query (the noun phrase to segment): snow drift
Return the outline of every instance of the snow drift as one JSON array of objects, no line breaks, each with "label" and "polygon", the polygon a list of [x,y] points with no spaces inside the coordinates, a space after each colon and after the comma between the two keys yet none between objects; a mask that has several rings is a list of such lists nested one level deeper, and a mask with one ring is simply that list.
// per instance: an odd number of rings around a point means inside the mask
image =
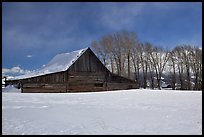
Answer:
[{"label": "snow drift", "polygon": [[2,92],[15,93],[21,93],[21,89],[17,89],[14,85],[9,85],[4,88],[2,88]]},{"label": "snow drift", "polygon": [[26,134],[85,134],[129,134],[142,134],[140,135],[149,134],[183,134],[187,135],[192,134],[202,134],[202,91],[192,91],[152,90],[145,90],[137,89],[135,90],[126,90],[89,93],[30,93],[21,93],[23,94],[16,93],[10,94],[7,92],[2,92],[2,134],[15,134],[19,135]]}]

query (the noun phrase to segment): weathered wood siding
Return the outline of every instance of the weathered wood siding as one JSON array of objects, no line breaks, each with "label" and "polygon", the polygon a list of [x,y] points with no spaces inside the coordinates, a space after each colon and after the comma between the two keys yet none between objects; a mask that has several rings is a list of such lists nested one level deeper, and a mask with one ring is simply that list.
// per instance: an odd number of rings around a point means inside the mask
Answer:
[{"label": "weathered wood siding", "polygon": [[68,90],[69,92],[84,91],[101,91],[106,90],[106,80],[105,73],[103,72],[71,72],[69,73],[68,86]]},{"label": "weathered wood siding", "polygon": [[66,92],[66,87],[65,83],[51,84],[49,83],[48,85],[47,83],[45,84],[40,83],[36,84],[31,83],[29,84],[30,83],[25,83],[24,85],[23,83],[23,88],[22,92],[25,93],[30,93],[30,92],[34,93],[38,93],[42,92],[47,93],[45,92],[50,93],[62,93]]},{"label": "weathered wood siding", "polygon": [[66,72],[58,72],[56,73],[48,74],[40,76],[38,76],[34,77],[21,80],[22,81],[26,83],[62,83],[66,81]]},{"label": "weathered wood siding", "polygon": [[49,74],[44,75],[30,78],[20,80],[18,81],[22,83],[23,88],[22,92],[24,93],[29,92],[66,92],[67,90],[66,84],[67,82],[67,72],[65,71],[66,72],[61,72]]},{"label": "weathered wood siding", "polygon": [[100,61],[93,52],[89,49],[82,55],[80,56],[82,57],[78,58],[78,60],[69,68],[69,72],[104,72],[108,71],[107,69]]},{"label": "weathered wood siding", "polygon": [[126,89],[137,88],[138,85],[133,81],[123,77],[118,76],[114,74],[103,72],[72,72],[69,74],[68,85],[68,92],[87,91],[102,91],[109,90]]}]

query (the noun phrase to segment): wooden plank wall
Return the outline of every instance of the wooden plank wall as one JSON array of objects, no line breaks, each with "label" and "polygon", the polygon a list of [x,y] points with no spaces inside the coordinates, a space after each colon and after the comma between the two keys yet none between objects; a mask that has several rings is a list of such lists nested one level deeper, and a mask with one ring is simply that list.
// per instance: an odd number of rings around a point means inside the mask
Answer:
[{"label": "wooden plank wall", "polygon": [[100,61],[90,49],[88,50],[79,58],[78,59],[69,69],[70,72],[104,72],[109,70],[100,62]]},{"label": "wooden plank wall", "polygon": [[106,83],[105,74],[102,72],[72,72],[69,74],[68,85],[68,90],[69,92],[86,91],[102,91],[106,89]]},{"label": "wooden plank wall", "polygon": [[68,90],[69,90],[68,92],[88,91],[102,91],[111,90],[126,89],[137,88],[137,86],[136,82],[133,81],[116,75],[107,74],[104,72],[74,72],[76,73],[72,73],[69,75]]},{"label": "wooden plank wall", "polygon": [[52,93],[62,93],[66,92],[66,85],[64,84],[23,84],[23,91],[21,92],[26,93],[31,93],[29,92],[36,93],[41,93],[39,92],[47,93],[45,92],[49,93],[47,92]]},{"label": "wooden plank wall", "polygon": [[[71,72],[65,71],[67,72],[61,72],[32,78],[21,80],[23,84],[23,93],[34,92],[45,92],[54,93],[75,92],[96,91],[114,90],[121,89],[126,89],[137,88],[137,86],[135,82],[130,80],[123,77],[117,76],[117,75],[105,72]],[[19,81],[15,81],[16,84]]]},{"label": "wooden plank wall", "polygon": [[67,76],[66,70],[65,72],[61,72],[49,74],[41,76],[33,77],[34,78],[29,78],[21,80],[21,81],[23,88],[22,92],[24,93],[33,92],[51,92],[49,93],[58,92],[66,92],[67,89],[66,84],[67,81],[65,80],[67,79],[66,74]]}]

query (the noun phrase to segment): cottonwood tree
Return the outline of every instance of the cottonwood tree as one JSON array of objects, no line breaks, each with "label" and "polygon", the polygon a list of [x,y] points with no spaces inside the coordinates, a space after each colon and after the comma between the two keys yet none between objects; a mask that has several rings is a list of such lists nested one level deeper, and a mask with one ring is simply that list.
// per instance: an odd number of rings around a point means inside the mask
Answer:
[{"label": "cottonwood tree", "polygon": [[195,90],[199,90],[203,89],[201,88],[202,84],[201,86],[202,76],[202,50],[196,47],[193,47],[191,51],[190,52],[191,57],[190,59],[192,71],[194,75],[195,79],[195,81],[194,79],[195,84],[193,89]]},{"label": "cottonwood tree", "polygon": [[148,59],[148,70],[149,74],[150,88],[153,89],[154,89],[154,78],[155,77],[154,73],[155,75],[154,71],[154,67],[150,60],[150,58],[146,58]]},{"label": "cottonwood tree", "polygon": [[153,47],[152,44],[148,43],[146,44],[147,46],[147,51],[149,55],[150,59],[149,59],[155,70],[156,77],[157,81],[157,85],[158,89],[161,89],[161,84],[160,86],[161,81],[162,73],[163,75],[164,68],[169,58],[169,52],[164,50],[163,48],[159,47]]},{"label": "cottonwood tree", "polygon": [[131,52],[132,50],[131,57],[133,63],[136,79],[137,77],[137,81],[140,76],[140,69],[142,72],[143,84],[143,88],[146,88],[147,86],[147,75],[149,62],[148,59],[148,54],[146,50],[146,45],[142,44],[143,43],[136,42],[134,47],[132,47]]},{"label": "cottonwood tree", "polygon": [[[121,31],[115,33],[106,35],[102,37],[97,41],[92,41],[92,46],[97,55],[106,67],[110,63],[112,73],[116,73],[121,76],[126,76],[130,79],[131,70],[135,75],[135,80],[137,80],[140,86],[140,81],[145,89],[147,86],[147,81],[150,81],[150,87],[154,89],[154,81],[156,77],[156,79],[158,88],[161,89],[161,78],[165,69],[168,70],[171,83],[173,89],[176,89],[176,83],[179,81],[181,85],[180,89],[191,89],[191,83],[193,82],[195,83],[193,89],[202,89],[202,50],[198,48],[194,48],[189,45],[185,45],[177,46],[170,52],[158,47],[153,46],[151,43],[140,43],[137,38],[135,32]],[[196,78],[191,78],[192,75]]]},{"label": "cottonwood tree", "polygon": [[114,44],[113,43],[113,48],[112,52],[116,63],[117,71],[118,75],[122,76],[124,73],[124,69],[125,55],[124,57],[125,53],[124,55],[123,40],[121,35],[118,31],[117,33],[113,34]]},{"label": "cottonwood tree", "polygon": [[147,78],[148,64],[149,63],[148,60],[148,48],[146,48],[148,44],[142,44],[142,43],[138,45],[138,51],[137,53],[140,59],[141,66],[143,77],[143,88],[146,89],[147,85]]},{"label": "cottonwood tree", "polygon": [[112,36],[110,35],[106,35],[102,37],[100,41],[101,45],[102,46],[103,46],[104,51],[106,54],[107,60],[110,61],[111,65],[111,68],[113,74],[114,72],[115,67],[114,69],[113,55],[112,53],[113,47],[113,43],[114,45],[113,41],[114,41]]},{"label": "cottonwood tree", "polygon": [[170,69],[169,71],[170,75],[169,75],[171,79],[171,81],[172,89],[175,90],[176,88],[176,55],[173,49],[170,53],[169,51],[169,57],[170,61],[169,65]]},{"label": "cottonwood tree", "polygon": [[135,45],[136,41],[136,34],[132,32],[122,31],[121,32],[117,32],[110,36],[109,37],[109,41],[111,41],[111,46],[107,46],[111,49],[110,55],[112,61],[114,59],[116,66],[118,75],[123,76],[125,76],[126,72],[125,73],[126,68],[125,63],[127,60],[127,70],[128,78],[130,78],[130,69],[131,65],[130,61],[131,55],[132,54],[131,51],[132,47]]},{"label": "cottonwood tree", "polygon": [[134,48],[134,47],[137,43],[137,41],[136,34],[133,32],[122,31],[121,33],[123,40],[123,48],[126,56],[125,57],[127,60],[127,66],[128,74],[128,78],[130,78],[130,66],[131,62],[130,61],[131,56],[132,52],[131,54],[132,50],[130,49]]},{"label": "cottonwood tree", "polygon": [[[179,45],[172,50],[172,57],[175,59],[171,61],[174,63],[175,68],[177,68],[179,77],[180,85],[181,83],[181,88],[179,89],[186,89],[191,90],[192,88],[194,89],[198,89],[201,82],[199,82],[199,76],[202,72],[201,73],[202,67],[199,66],[202,66],[202,50],[201,50],[198,48],[193,47],[190,45]],[[194,79],[195,85],[193,82],[191,78],[191,76],[195,76],[195,81]],[[191,86],[194,84],[194,87]]]},{"label": "cottonwood tree", "polygon": [[105,66],[107,65],[109,60],[110,60],[111,64],[111,69],[113,73],[114,71],[114,65],[112,52],[113,46],[113,39],[111,35],[105,35],[107,36],[103,36],[99,41],[93,41],[91,44],[91,46],[94,50],[99,58]]},{"label": "cottonwood tree", "polygon": [[130,63],[131,49],[135,42],[136,36],[134,32],[120,31],[122,32],[117,32],[111,35],[110,34],[108,35],[103,36],[98,42],[96,41],[92,42],[92,46],[98,55],[105,65],[107,65],[107,60],[110,60],[112,72],[114,72],[114,64],[116,64],[117,71],[118,75],[123,76],[125,76],[126,72],[125,71],[125,63],[127,59],[127,62],[128,78],[130,78]]},{"label": "cottonwood tree", "polygon": [[100,42],[94,41],[91,43],[91,45],[98,56],[99,58],[106,67],[107,53],[104,48],[104,46],[102,46]]},{"label": "cottonwood tree", "polygon": [[131,54],[130,54],[134,70],[135,78],[136,82],[137,80],[140,87],[140,83],[139,81],[140,73],[139,75],[140,71],[140,58],[138,52],[138,48],[140,47],[138,47],[140,43],[137,41],[133,47],[131,49]]},{"label": "cottonwood tree", "polygon": [[180,84],[180,88],[181,90],[185,89],[185,84],[184,86],[185,81],[184,74],[184,64],[182,54],[182,50],[180,46],[176,46],[173,50],[175,59],[178,72]]},{"label": "cottonwood tree", "polygon": [[191,76],[190,71],[191,67],[190,69],[191,65],[191,60],[192,56],[191,55],[191,51],[192,49],[190,45],[182,45],[184,46],[180,46],[181,57],[184,64],[185,75],[186,79],[184,80],[188,82],[186,83],[185,81],[185,85],[186,89],[190,90],[191,88]]}]

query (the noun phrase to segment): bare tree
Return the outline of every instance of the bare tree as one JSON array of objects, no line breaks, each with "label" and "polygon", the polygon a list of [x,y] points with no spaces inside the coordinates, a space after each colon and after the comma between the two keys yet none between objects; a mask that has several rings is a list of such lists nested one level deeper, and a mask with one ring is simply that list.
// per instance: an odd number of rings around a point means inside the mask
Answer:
[{"label": "bare tree", "polygon": [[173,53],[174,51],[174,56],[176,60],[174,61],[176,61],[176,65],[178,70],[179,79],[180,83],[180,88],[181,90],[185,89],[185,84],[184,86],[185,81],[184,74],[184,64],[182,54],[182,50],[180,46],[178,46],[174,48]]},{"label": "bare tree", "polygon": [[146,58],[148,59],[148,69],[150,80],[150,88],[153,89],[154,89],[154,80],[155,74],[154,76],[155,72],[154,74],[154,69],[153,65],[150,60],[150,58]]},{"label": "bare tree", "polygon": [[194,74],[195,78],[194,83],[195,81],[194,90],[201,90],[201,85],[202,87],[200,80],[202,81],[202,73],[201,75],[202,71],[202,66],[201,68],[202,64],[202,50],[196,47],[194,47],[194,49],[193,47],[191,51],[190,55],[191,53],[191,57],[190,59],[192,71]]},{"label": "bare tree", "polygon": [[101,42],[101,46],[103,46],[104,52],[106,52],[108,62],[109,60],[111,64],[111,68],[113,74],[114,72],[114,68],[115,70],[114,66],[113,57],[112,51],[113,49],[113,45],[114,43],[113,42],[114,40],[112,36],[110,35],[106,35],[105,37],[104,35],[100,41]]},{"label": "bare tree", "polygon": [[[169,76],[171,83],[173,89],[176,89],[177,83],[179,81],[181,85],[180,89],[193,89],[197,90],[202,88],[202,50],[198,48],[193,47],[189,45],[183,45],[175,47],[171,52],[167,51],[162,48],[156,47],[149,43],[139,43],[135,33],[126,31],[122,31],[106,35],[102,37],[97,41],[93,41],[91,45],[99,58],[105,66],[112,66],[108,68],[113,72],[111,73],[116,73],[121,76],[126,76],[130,78],[133,71],[135,75],[135,79],[139,84],[139,86],[141,82],[144,88],[147,88],[147,83],[149,80],[151,84],[151,88],[154,88],[154,82],[156,77],[156,79],[158,89],[161,89],[161,78],[163,74],[164,70],[168,68]],[[192,75],[196,78],[191,78]]]},{"label": "bare tree", "polygon": [[109,58],[111,65],[111,70],[113,74],[115,69],[114,61],[114,57],[112,52],[113,50],[113,46],[114,42],[113,44],[114,39],[113,39],[112,35],[107,35],[107,53],[108,51]]},{"label": "bare tree", "polygon": [[95,51],[99,58],[103,63],[106,67],[107,63],[106,64],[107,57],[107,52],[105,50],[104,46],[100,45],[102,44],[102,40],[101,43],[96,41],[93,41],[91,45]]},{"label": "bare tree", "polygon": [[131,49],[131,54],[130,54],[132,61],[134,69],[135,78],[136,82],[137,80],[140,87],[139,77],[141,76],[139,75],[140,69],[140,59],[138,53],[138,48],[139,44],[137,41],[135,44]]},{"label": "bare tree", "polygon": [[99,58],[103,63],[106,66],[109,62],[110,60],[111,65],[111,69],[113,73],[114,71],[115,67],[114,69],[113,54],[112,52],[113,48],[113,37],[110,35],[105,35],[107,36],[103,36],[97,43],[97,41],[93,41],[91,45],[92,47],[95,51]]},{"label": "bare tree", "polygon": [[191,88],[191,79],[190,68],[191,64],[190,66],[191,54],[190,55],[191,51],[191,46],[189,45],[183,45],[185,46],[180,46],[181,51],[181,55],[183,56],[181,56],[183,60],[182,60],[184,64],[185,68],[186,77],[187,81],[187,83],[185,83],[186,86],[189,91]]},{"label": "bare tree", "polygon": [[[170,68],[169,73],[170,73],[171,81],[172,89],[175,90],[176,88],[176,57],[173,49],[169,54],[170,58],[169,56],[170,60],[171,63],[169,64]],[[171,72],[172,71],[174,72]]]},{"label": "bare tree", "polygon": [[164,49],[158,47],[154,47],[149,43],[147,43],[147,49],[150,59],[151,62],[155,70],[155,72],[157,80],[157,85],[158,89],[161,89],[161,84],[160,86],[162,74],[164,70],[164,68],[169,58],[169,52],[164,50]]},{"label": "bare tree", "polygon": [[123,48],[126,55],[125,57],[127,60],[127,64],[128,78],[130,78],[130,67],[131,61],[130,63],[131,54],[132,50],[131,49],[136,45],[137,41],[136,34],[133,32],[122,31],[123,44]]},{"label": "bare tree", "polygon": [[142,43],[138,45],[138,53],[137,53],[139,56],[142,70],[143,78],[143,88],[146,89],[147,85],[147,78],[148,64],[149,63],[148,60],[148,48],[146,48],[147,44],[148,43],[144,44],[142,44]]}]

